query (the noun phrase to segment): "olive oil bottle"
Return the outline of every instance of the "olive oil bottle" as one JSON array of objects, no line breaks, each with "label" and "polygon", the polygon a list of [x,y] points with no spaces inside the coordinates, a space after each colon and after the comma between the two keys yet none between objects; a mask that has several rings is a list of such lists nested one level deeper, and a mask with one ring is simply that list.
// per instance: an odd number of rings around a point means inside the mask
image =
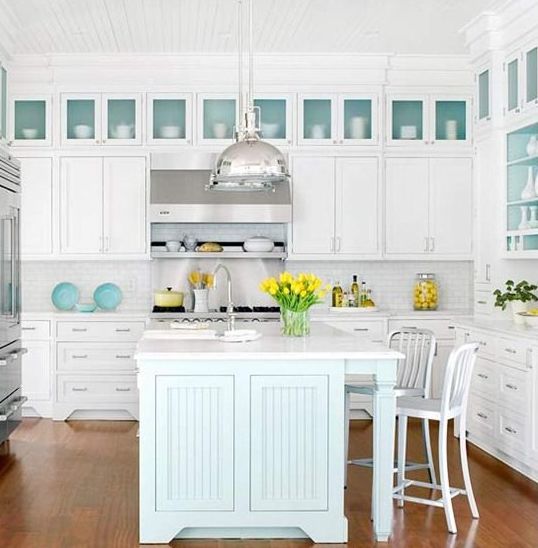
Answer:
[{"label": "olive oil bottle", "polygon": [[332,306],[335,307],[342,307],[343,305],[344,293],[339,281],[337,281],[333,287],[332,292]]},{"label": "olive oil bottle", "polygon": [[351,287],[351,292],[353,296],[353,306],[355,307],[359,307],[360,302],[360,293],[358,281],[357,282],[358,277],[357,275],[353,275]]}]

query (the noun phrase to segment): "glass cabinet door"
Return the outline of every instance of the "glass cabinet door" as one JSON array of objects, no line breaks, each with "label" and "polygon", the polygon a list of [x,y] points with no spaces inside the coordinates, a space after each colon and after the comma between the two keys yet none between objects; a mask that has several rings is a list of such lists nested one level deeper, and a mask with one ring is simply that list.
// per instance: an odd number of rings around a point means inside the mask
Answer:
[{"label": "glass cabinet door", "polygon": [[62,94],[62,141],[66,144],[101,144],[100,95],[72,94]]},{"label": "glass cabinet door", "polygon": [[318,96],[309,96],[299,96],[299,142],[302,144],[320,144],[337,143],[336,136],[336,117],[335,113],[336,101],[336,97]]},{"label": "glass cabinet door", "polygon": [[224,96],[218,95],[206,96],[199,97],[199,135],[198,140],[202,143],[219,143],[227,144],[234,138],[234,131],[237,125],[237,114],[236,99],[232,96]]},{"label": "glass cabinet door", "polygon": [[117,145],[140,144],[141,140],[140,113],[140,97],[136,95],[130,95],[128,96],[116,94],[111,95],[107,94],[102,96],[103,128],[103,135],[102,144]]},{"label": "glass cabinet door", "polygon": [[478,120],[490,120],[490,70],[483,70],[478,76]]},{"label": "glass cabinet door", "polygon": [[526,89],[525,99],[526,103],[533,103],[538,104],[538,46],[526,51],[525,57]]},{"label": "glass cabinet door", "polygon": [[507,111],[510,112],[512,111],[519,112],[518,104],[519,102],[519,63],[517,58],[511,61],[506,65],[507,81]]},{"label": "glass cabinet door", "polygon": [[274,98],[266,96],[260,96],[254,100],[254,106],[259,108],[259,119],[258,121],[263,139],[277,143],[287,144],[291,144],[291,123],[290,100],[287,98]]},{"label": "glass cabinet door", "polygon": [[427,141],[428,137],[426,129],[427,125],[425,105],[427,104],[427,98],[410,98],[394,97],[389,102],[390,107],[389,118],[390,125],[388,139],[391,144],[404,144],[423,140]]},{"label": "glass cabinet door", "polygon": [[191,142],[191,99],[189,95],[169,94],[164,93],[162,94],[149,94],[147,103],[148,107],[147,141],[154,144],[183,144]]},{"label": "glass cabinet door", "polygon": [[435,137],[435,141],[447,142],[447,143],[456,141],[460,142],[464,142],[468,140],[469,121],[468,118],[468,106],[466,100],[454,99],[443,99],[434,100],[434,114],[435,126],[434,131]]},{"label": "glass cabinet door", "polygon": [[377,140],[377,114],[376,110],[378,102],[375,96],[368,97],[342,96],[339,103],[339,118],[340,124],[338,144],[374,144]]},{"label": "glass cabinet door", "polygon": [[34,96],[17,96],[11,98],[10,121],[10,141],[19,146],[28,146],[51,145],[50,111],[51,104],[50,97]]}]

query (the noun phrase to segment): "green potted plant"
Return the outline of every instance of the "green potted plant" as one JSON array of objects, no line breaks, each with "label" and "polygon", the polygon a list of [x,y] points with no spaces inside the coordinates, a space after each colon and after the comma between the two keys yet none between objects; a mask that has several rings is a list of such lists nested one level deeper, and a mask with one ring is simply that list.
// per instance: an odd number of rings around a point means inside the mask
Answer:
[{"label": "green potted plant", "polygon": [[496,297],[495,306],[505,310],[509,303],[515,324],[524,324],[526,320],[518,313],[526,311],[528,302],[533,302],[538,300],[537,296],[534,292],[538,287],[537,285],[529,284],[525,279],[516,284],[511,280],[505,281],[505,291],[501,291],[500,289],[496,289],[492,294]]}]

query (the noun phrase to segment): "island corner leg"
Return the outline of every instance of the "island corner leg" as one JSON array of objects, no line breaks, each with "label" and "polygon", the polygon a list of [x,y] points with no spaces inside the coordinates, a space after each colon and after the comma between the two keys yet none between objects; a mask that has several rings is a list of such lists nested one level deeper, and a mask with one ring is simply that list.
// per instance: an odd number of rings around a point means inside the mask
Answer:
[{"label": "island corner leg", "polygon": [[396,400],[394,390],[396,375],[396,361],[391,360],[380,366],[375,377],[375,386],[373,402],[375,419],[374,423],[373,446],[374,471],[373,478],[374,486],[372,503],[373,507],[372,514],[375,539],[379,542],[384,542],[388,541],[392,533],[393,503],[392,497],[393,483],[394,451],[395,419],[395,412]]}]

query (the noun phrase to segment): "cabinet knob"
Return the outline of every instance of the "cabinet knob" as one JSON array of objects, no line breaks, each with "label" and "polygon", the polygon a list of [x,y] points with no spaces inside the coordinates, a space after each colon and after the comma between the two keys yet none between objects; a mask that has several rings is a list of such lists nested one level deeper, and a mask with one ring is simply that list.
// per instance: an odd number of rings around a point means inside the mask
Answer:
[{"label": "cabinet knob", "polygon": [[99,140],[96,139],[95,142],[97,144],[99,144]]},{"label": "cabinet knob", "polygon": [[105,139],[104,138],[102,142],[105,143],[108,141]]},{"label": "cabinet knob", "polygon": [[332,140],[333,144],[337,144],[337,140],[333,140],[333,142]]}]

